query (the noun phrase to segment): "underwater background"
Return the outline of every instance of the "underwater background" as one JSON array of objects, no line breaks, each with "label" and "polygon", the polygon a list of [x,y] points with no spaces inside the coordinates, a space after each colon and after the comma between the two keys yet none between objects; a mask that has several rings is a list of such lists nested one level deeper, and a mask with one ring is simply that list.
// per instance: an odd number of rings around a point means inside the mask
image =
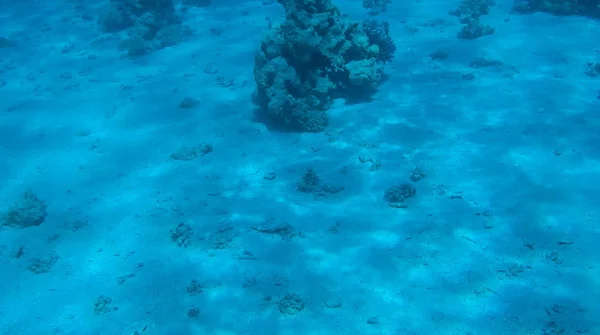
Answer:
[{"label": "underwater background", "polygon": [[101,0],[1,1],[0,12],[0,335],[63,335],[398,334],[474,335],[485,334],[600,334],[600,21],[599,1],[567,0],[238,0]]}]

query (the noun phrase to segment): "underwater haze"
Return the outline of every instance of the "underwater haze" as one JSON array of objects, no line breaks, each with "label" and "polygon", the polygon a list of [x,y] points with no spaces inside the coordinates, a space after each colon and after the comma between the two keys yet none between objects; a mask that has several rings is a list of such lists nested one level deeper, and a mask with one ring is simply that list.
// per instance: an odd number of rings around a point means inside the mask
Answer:
[{"label": "underwater haze", "polygon": [[600,2],[590,0],[2,0],[0,12],[0,335],[512,335],[600,335]]}]

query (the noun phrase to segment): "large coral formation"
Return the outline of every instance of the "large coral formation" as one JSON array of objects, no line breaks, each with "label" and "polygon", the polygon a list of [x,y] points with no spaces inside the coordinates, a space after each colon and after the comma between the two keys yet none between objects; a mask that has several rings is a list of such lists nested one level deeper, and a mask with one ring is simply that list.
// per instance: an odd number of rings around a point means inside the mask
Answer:
[{"label": "large coral formation", "polygon": [[476,39],[480,37],[490,35],[494,33],[494,28],[480,22],[480,17],[489,13],[490,7],[494,6],[495,4],[494,0],[461,0],[459,7],[455,10],[450,12],[450,14],[459,18],[459,22],[463,24],[463,28],[459,32],[457,36],[460,39]]},{"label": "large coral formation", "polygon": [[178,17],[175,8],[174,0],[110,0],[110,6],[104,11],[100,17],[99,22],[101,30],[108,32],[119,32],[124,31],[124,37],[121,43],[121,48],[127,52],[131,56],[136,56],[143,55],[170,46],[177,44],[184,36],[184,29]]},{"label": "large coral formation", "polygon": [[314,132],[322,131],[328,123],[327,111],[335,98],[354,96],[369,96],[382,81],[385,62],[392,60],[395,46],[389,35],[388,23],[379,21],[351,22],[342,17],[338,9],[328,0],[276,0],[285,7],[286,18],[283,23],[273,28],[263,40],[260,50],[256,54],[254,72],[257,88],[254,99],[269,120],[277,123],[287,129]]},{"label": "large coral formation", "polygon": [[587,16],[589,17],[600,18],[600,6],[597,0],[516,0],[512,10],[523,13],[539,11],[561,16],[576,15]]}]

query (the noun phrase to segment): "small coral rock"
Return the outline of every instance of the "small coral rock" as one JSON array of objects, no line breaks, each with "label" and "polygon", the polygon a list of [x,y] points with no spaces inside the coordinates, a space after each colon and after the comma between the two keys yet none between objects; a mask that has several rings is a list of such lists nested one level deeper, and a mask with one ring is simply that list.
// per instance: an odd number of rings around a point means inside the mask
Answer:
[{"label": "small coral rock", "polygon": [[320,179],[316,172],[312,168],[308,168],[299,183],[297,183],[297,188],[300,192],[307,193],[316,191],[319,187]]},{"label": "small coral rock", "polygon": [[196,107],[200,104],[200,100],[196,98],[192,97],[186,97],[182,99],[179,105],[180,108],[187,109],[191,109]]},{"label": "small coral rock", "polygon": [[41,225],[45,220],[47,213],[47,205],[42,201],[31,191],[26,191],[17,201],[16,203],[12,205],[4,216],[1,224],[15,228],[24,228]]},{"label": "small coral rock", "polygon": [[293,294],[287,293],[278,303],[279,310],[282,314],[295,315],[301,312],[304,308],[304,303],[300,296]]},{"label": "small coral rock", "polygon": [[205,7],[209,6],[212,4],[212,0],[183,0],[182,3],[184,5],[188,6]]},{"label": "small coral rock", "polygon": [[399,185],[390,187],[384,191],[384,200],[391,204],[395,204],[402,203],[408,199],[416,195],[416,191],[415,187],[408,183],[404,183]]},{"label": "small coral rock", "polygon": [[189,161],[205,155],[213,151],[212,145],[208,144],[201,144],[193,147],[183,147],[178,150],[170,155],[170,158],[174,160]]}]

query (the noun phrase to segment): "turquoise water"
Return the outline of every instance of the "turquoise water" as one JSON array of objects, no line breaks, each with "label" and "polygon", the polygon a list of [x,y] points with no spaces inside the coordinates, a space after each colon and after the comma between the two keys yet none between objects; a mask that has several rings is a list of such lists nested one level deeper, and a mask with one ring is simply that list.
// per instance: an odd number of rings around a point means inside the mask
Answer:
[{"label": "turquoise water", "polygon": [[[395,51],[369,91],[341,85],[320,97],[307,80],[303,91],[269,92],[307,102],[307,91],[318,95],[322,110],[294,109],[324,122],[314,129],[296,121],[295,114],[276,115],[257,99],[257,49],[287,18],[283,5],[274,1],[239,1],[165,0],[29,1],[1,2],[0,24],[0,335],[64,335],[385,334],[477,335],[482,334],[600,334],[599,178],[600,168],[600,57],[598,13],[562,0],[548,1],[560,7],[545,7],[537,1],[430,0],[392,1],[316,1],[330,10],[334,4],[344,16],[328,13],[338,22],[387,21]],[[295,74],[338,73],[326,66],[295,64]],[[302,12],[307,0],[280,0]],[[286,58],[290,66],[306,45],[297,46]],[[316,15],[300,16],[300,23],[312,22]],[[278,70],[269,75],[278,78],[290,73]]]}]

